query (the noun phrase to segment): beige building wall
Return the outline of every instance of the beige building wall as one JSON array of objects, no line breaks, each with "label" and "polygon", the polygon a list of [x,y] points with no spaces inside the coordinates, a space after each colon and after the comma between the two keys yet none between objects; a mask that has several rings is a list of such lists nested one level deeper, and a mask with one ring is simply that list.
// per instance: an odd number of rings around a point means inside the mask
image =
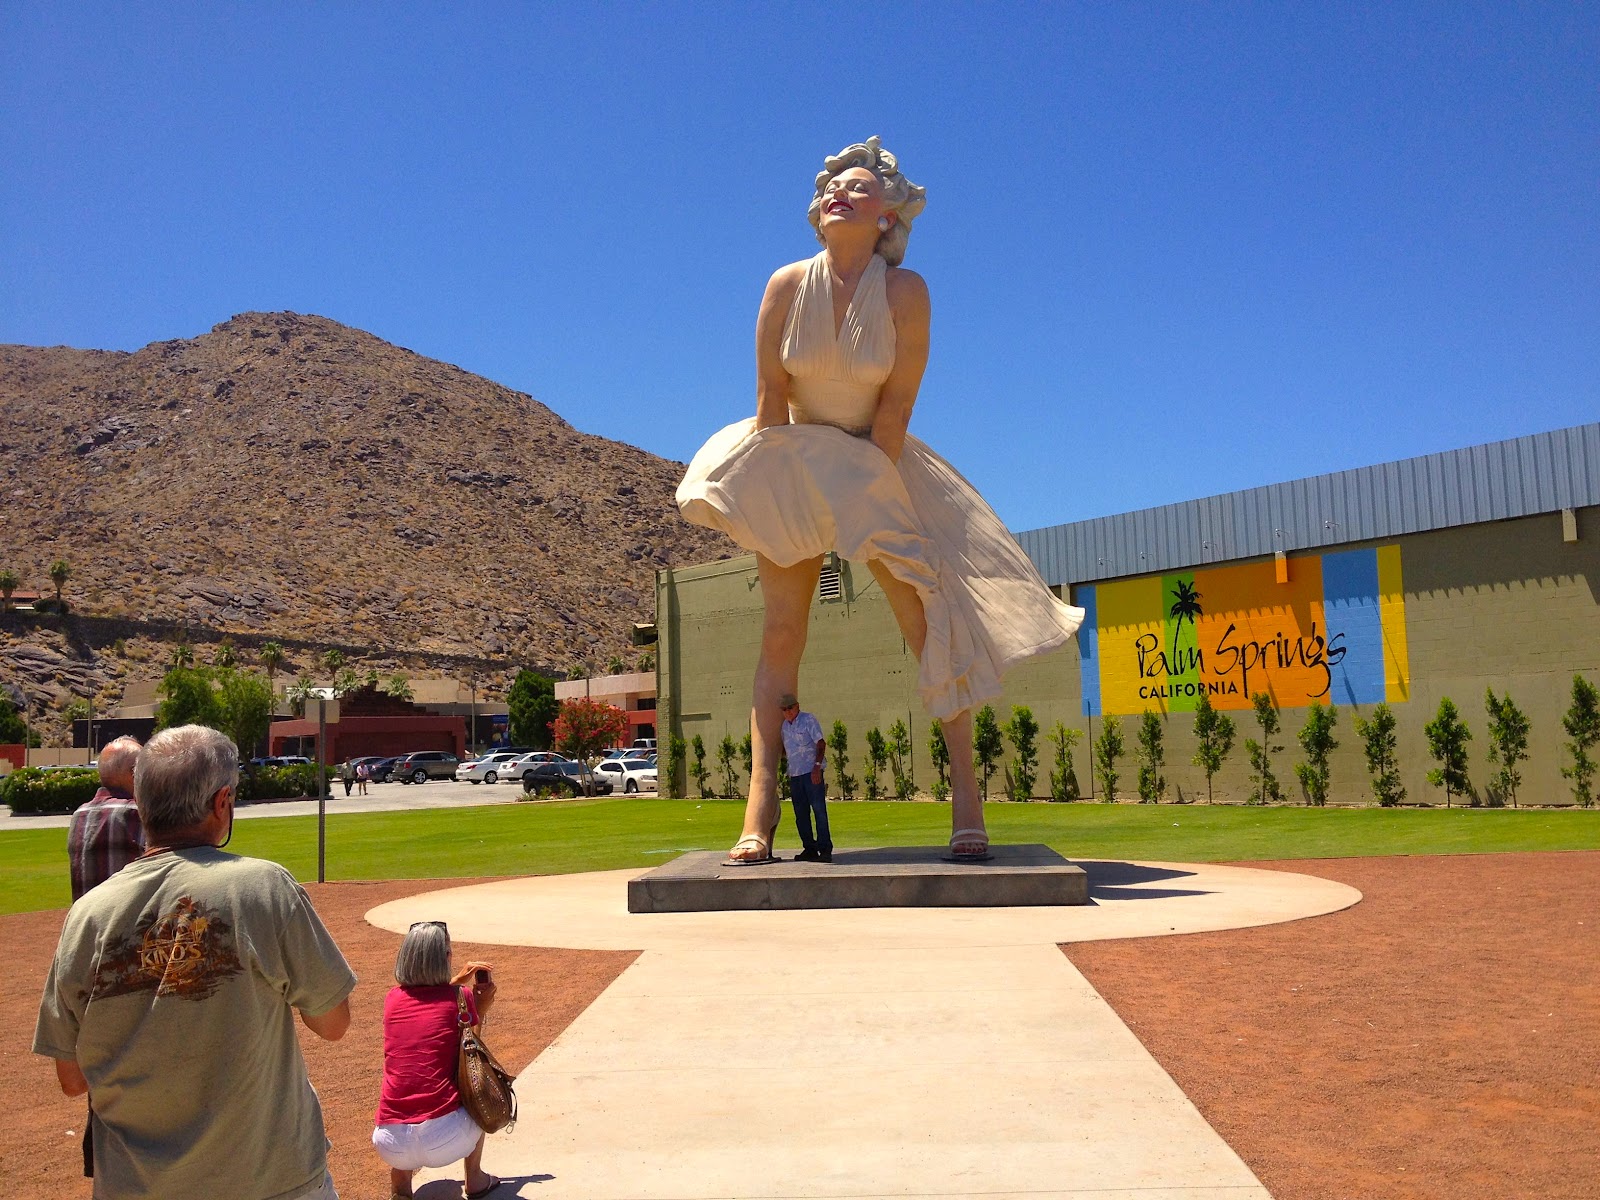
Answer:
[{"label": "beige building wall", "polygon": [[[1563,804],[1571,801],[1562,726],[1575,672],[1600,683],[1600,508],[1576,513],[1577,541],[1559,513],[1436,531],[1325,550],[1381,545],[1400,547],[1409,659],[1408,697],[1394,702],[1407,802],[1443,802],[1443,793],[1425,781],[1431,763],[1423,730],[1446,695],[1456,703],[1471,731],[1470,776],[1480,799],[1488,799],[1486,688],[1509,692],[1533,723],[1520,796],[1522,803]],[[748,731],[751,680],[760,644],[761,596],[753,555],[660,574],[658,585],[662,734],[675,725],[686,739],[702,734],[710,756],[725,733],[738,740]],[[828,727],[842,719],[849,730],[853,774],[859,779],[867,729],[906,719],[911,730],[916,779],[924,789],[932,779],[927,750],[929,719],[915,698],[916,663],[902,641],[881,591],[863,565],[841,564],[841,599],[813,605],[808,646],[800,674],[800,700]],[[1058,720],[1085,733],[1074,762],[1085,795],[1093,788],[1087,744],[1102,732],[1105,719],[1084,717],[1077,641],[1013,670],[995,707],[1003,723],[1013,705],[1029,705],[1041,728],[1038,795],[1048,793],[1049,729]],[[1331,783],[1331,803],[1367,803],[1373,798],[1354,716],[1370,716],[1373,705],[1340,706]],[[1169,798],[1205,802],[1205,774],[1193,764],[1192,715],[1162,712]],[[1244,740],[1260,737],[1252,712],[1230,711],[1237,728],[1234,750],[1213,784],[1217,801],[1243,802],[1251,788]],[[1274,767],[1287,798],[1303,798],[1293,767],[1303,757],[1294,736],[1305,721],[1305,708],[1284,708]],[[1139,714],[1121,716],[1126,747],[1118,793],[1134,796],[1137,770],[1133,755]]]}]

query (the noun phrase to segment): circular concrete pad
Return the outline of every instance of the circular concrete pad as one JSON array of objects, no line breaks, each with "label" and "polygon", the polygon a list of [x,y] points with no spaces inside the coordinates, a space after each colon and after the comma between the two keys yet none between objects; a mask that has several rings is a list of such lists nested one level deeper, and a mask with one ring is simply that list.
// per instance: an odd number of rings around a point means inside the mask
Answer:
[{"label": "circular concrete pad", "polygon": [[446,920],[456,942],[604,950],[683,950],[734,949],[742,945],[892,948],[1027,945],[1192,933],[1272,924],[1339,911],[1360,901],[1361,893],[1347,885],[1303,874],[1210,864],[1099,862],[1073,860],[1090,874],[1090,903],[1085,906],[1012,908],[897,908],[631,914],[626,909],[627,881],[644,870],[529,877],[432,892],[380,905],[366,914],[370,924],[402,933],[416,920]]}]

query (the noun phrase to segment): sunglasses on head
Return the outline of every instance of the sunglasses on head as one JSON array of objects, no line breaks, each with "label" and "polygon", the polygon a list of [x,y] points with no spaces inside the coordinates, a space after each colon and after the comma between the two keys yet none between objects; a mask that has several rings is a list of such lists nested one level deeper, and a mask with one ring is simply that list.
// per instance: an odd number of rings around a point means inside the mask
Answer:
[{"label": "sunglasses on head", "polygon": [[422,927],[435,926],[448,933],[448,929],[445,921],[435,920],[425,920],[412,923],[409,930],[415,930]]}]

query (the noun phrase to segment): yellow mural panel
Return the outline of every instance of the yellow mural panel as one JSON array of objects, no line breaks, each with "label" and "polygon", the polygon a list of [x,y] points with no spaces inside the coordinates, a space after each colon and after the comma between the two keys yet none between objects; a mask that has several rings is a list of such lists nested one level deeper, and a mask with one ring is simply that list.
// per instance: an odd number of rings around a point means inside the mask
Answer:
[{"label": "yellow mural panel", "polygon": [[1405,617],[1405,600],[1399,547],[1392,545],[1377,548],[1380,611],[1383,642],[1383,664],[1385,691],[1391,703],[1409,700],[1409,653]]},{"label": "yellow mural panel", "polygon": [[[1152,638],[1159,643],[1164,627],[1163,578],[1156,577],[1106,584],[1096,588],[1101,644],[1117,646],[1131,646]],[[1149,706],[1149,701],[1139,699],[1141,678],[1137,656],[1130,654],[1116,654],[1105,659],[1100,675],[1102,694],[1110,712],[1135,712]]]}]

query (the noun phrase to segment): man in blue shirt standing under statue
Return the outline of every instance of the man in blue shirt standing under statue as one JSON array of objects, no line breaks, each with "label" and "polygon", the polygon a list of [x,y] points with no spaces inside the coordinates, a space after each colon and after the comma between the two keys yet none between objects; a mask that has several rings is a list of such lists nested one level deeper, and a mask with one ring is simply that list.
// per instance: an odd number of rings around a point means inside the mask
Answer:
[{"label": "man in blue shirt standing under statue", "polygon": [[[813,714],[801,711],[795,694],[783,694],[779,701],[783,716],[782,733],[795,820],[803,848],[793,861],[810,861],[831,862],[833,847],[826,808],[826,791],[823,778],[823,767],[826,745],[819,722]],[[813,835],[813,815],[815,819],[815,831]]]}]

